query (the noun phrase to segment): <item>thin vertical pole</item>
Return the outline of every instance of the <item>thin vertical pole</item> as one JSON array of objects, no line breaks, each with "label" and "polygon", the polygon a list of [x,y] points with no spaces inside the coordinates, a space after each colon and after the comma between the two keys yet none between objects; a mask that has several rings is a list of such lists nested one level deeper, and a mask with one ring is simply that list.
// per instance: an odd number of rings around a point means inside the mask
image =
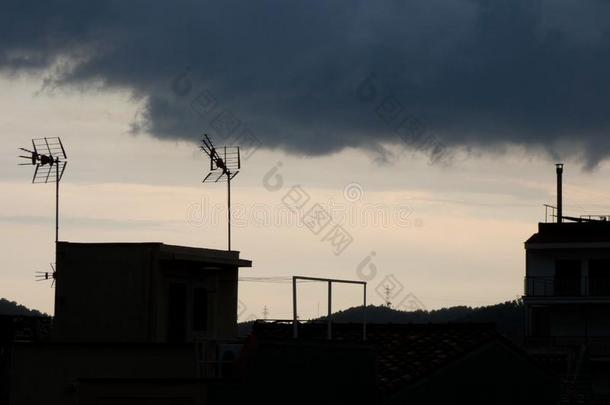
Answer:
[{"label": "thin vertical pole", "polygon": [[366,333],[367,313],[366,315],[367,309],[367,296],[366,291],[367,285],[366,282],[363,286],[363,291],[364,289],[363,296],[363,302],[364,306],[363,311],[363,340],[366,341]]},{"label": "thin vertical pole", "polygon": [[[56,161],[56,196],[55,200],[56,206],[55,215],[56,213],[55,234],[55,265],[53,270],[54,272],[52,275],[54,282],[57,277],[57,271],[59,270],[58,261],[58,252],[59,230],[59,165]],[[55,291],[54,308],[57,309],[57,288]]]},{"label": "thin vertical pole", "polygon": [[545,205],[545,223],[549,222],[548,221],[548,206]]},{"label": "thin vertical pole", "polygon": [[556,164],[557,186],[557,223],[562,223],[563,217],[562,186],[562,182],[563,164]]},{"label": "thin vertical pole", "polygon": [[56,246],[59,239],[59,162],[57,159],[55,163],[56,165],[56,215],[55,238]]},{"label": "thin vertical pole", "polygon": [[296,338],[298,337],[297,310],[297,291],[296,278],[297,277],[293,276],[292,284],[293,304],[293,337]]},{"label": "thin vertical pole", "polygon": [[[55,264],[53,278],[55,279],[57,276],[57,272],[59,268],[58,263],[58,252],[59,230],[59,165],[56,161],[56,201],[56,210],[55,239]],[[57,289],[55,293],[57,294]],[[57,300],[57,296],[55,297]]]},{"label": "thin vertical pole", "polygon": [[228,202],[228,250],[231,251],[231,192],[230,185],[231,179],[230,172],[227,172]]},{"label": "thin vertical pole", "polygon": [[332,282],[328,280],[328,305],[327,322],[328,324],[327,339],[332,339],[332,324],[331,320],[332,306]]}]

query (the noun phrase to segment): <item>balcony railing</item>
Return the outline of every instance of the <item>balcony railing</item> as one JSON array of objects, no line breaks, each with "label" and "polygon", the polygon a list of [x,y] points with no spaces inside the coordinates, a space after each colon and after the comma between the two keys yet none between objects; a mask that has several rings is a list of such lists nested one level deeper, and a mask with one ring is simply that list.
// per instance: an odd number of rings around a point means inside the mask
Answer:
[{"label": "balcony railing", "polygon": [[524,288],[525,296],[532,297],[610,297],[610,277],[605,278],[593,277],[543,277],[531,276],[525,278]]}]

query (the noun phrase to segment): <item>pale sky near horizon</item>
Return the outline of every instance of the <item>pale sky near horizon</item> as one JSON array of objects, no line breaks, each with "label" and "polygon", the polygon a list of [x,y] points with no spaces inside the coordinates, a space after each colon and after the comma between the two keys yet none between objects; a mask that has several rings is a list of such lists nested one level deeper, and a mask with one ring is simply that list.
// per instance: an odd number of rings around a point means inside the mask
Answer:
[{"label": "pale sky near horizon", "polygon": [[[460,151],[449,163],[431,164],[424,153],[402,151],[394,161],[382,163],[357,148],[319,157],[300,157],[278,150],[258,149],[244,164],[233,184],[234,223],[232,246],[255,265],[240,274],[247,277],[303,275],[350,279],[369,277],[369,302],[380,305],[384,300],[374,290],[385,283],[400,283],[400,294],[392,300],[396,306],[411,293],[428,309],[459,305],[481,306],[516,298],[522,293],[524,266],[523,242],[536,230],[537,222],[544,220],[543,203],[554,203],[555,183],[554,163],[550,158],[510,145],[502,151]],[[34,272],[46,270],[53,257],[54,186],[31,184],[32,167],[17,165],[18,146],[28,146],[30,138],[61,136],[68,150],[69,162],[61,188],[61,241],[151,241],[222,249],[226,248],[225,185],[200,184],[207,166],[195,143],[159,140],[144,134],[132,136],[128,128],[141,104],[120,91],[41,91],[42,76],[1,77],[0,107],[3,112],[0,122],[0,181],[2,189],[0,204],[1,283],[0,296],[52,314],[53,291],[48,284],[34,282]],[[604,161],[595,171],[584,171],[579,162],[566,160],[564,190],[566,214],[610,214],[607,186],[610,168]],[[282,201],[293,186],[299,186],[310,196],[309,205],[318,203],[332,212],[332,223],[341,224],[354,240],[338,257],[329,243],[287,216]],[[289,318],[291,309],[290,284],[240,283],[240,299],[245,307],[240,318],[261,317],[266,305],[271,318]],[[300,305],[302,318],[325,312],[326,294],[324,285],[303,284]],[[336,287],[335,310],[360,304],[360,292],[348,287]],[[275,167],[284,184],[277,190],[270,186],[269,172]],[[379,224],[362,213],[381,213]],[[411,308],[409,300],[402,307]]]}]

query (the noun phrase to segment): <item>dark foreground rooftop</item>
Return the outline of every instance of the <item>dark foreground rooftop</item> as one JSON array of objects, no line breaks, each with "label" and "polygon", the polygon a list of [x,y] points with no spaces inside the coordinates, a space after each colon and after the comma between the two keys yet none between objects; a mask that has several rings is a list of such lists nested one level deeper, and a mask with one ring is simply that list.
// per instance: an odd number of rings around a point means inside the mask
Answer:
[{"label": "dark foreground rooftop", "polygon": [[[414,383],[490,344],[499,342],[527,360],[533,362],[525,353],[497,333],[493,324],[483,323],[449,323],[445,324],[367,324],[367,338],[365,343],[362,339],[362,324],[332,324],[333,342],[358,343],[369,346],[376,352],[377,385],[382,392],[392,392]],[[257,339],[266,340],[292,340],[292,324],[286,323],[255,322],[252,335]],[[327,331],[327,324],[308,323],[299,325],[299,341],[323,341]]]}]

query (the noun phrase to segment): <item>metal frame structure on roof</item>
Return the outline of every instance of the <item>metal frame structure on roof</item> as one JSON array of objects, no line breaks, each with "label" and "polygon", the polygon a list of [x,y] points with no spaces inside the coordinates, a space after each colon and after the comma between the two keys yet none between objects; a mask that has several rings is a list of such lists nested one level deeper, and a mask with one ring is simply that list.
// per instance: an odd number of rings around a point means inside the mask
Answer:
[{"label": "metal frame structure on roof", "polygon": [[328,284],[328,298],[327,321],[327,339],[332,340],[332,283],[358,284],[363,286],[363,340],[366,340],[366,325],[367,319],[366,315],[367,295],[367,281],[336,279],[301,276],[293,276],[292,279],[293,305],[293,338],[298,338],[298,315],[297,300],[297,280],[327,282]]}]

